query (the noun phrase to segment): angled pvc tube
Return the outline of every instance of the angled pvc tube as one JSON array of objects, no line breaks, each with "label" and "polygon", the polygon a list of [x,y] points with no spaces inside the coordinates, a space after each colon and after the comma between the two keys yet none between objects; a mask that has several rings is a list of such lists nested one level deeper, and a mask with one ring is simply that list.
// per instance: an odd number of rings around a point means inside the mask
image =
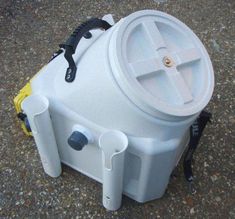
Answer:
[{"label": "angled pvc tube", "polygon": [[128,146],[128,139],[126,135],[122,132],[114,130],[106,132],[100,136],[99,141],[99,145],[102,151],[102,155],[103,177],[103,203],[104,207],[108,210],[117,210],[121,206],[123,186],[123,180],[124,164],[125,152]]},{"label": "angled pvc tube", "polygon": [[33,134],[41,160],[44,170],[49,176],[54,177],[58,177],[61,173],[61,164],[58,151],[51,120],[49,112],[49,102],[47,98],[43,96],[39,95],[32,95],[23,100],[21,105],[23,110],[26,114]]}]

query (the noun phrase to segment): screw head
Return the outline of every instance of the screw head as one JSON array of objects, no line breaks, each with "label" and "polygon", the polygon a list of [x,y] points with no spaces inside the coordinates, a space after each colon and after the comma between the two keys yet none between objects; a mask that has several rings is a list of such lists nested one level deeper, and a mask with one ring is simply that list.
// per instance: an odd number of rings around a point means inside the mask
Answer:
[{"label": "screw head", "polygon": [[174,64],[173,60],[169,57],[165,56],[163,59],[163,64],[167,67],[172,67]]}]

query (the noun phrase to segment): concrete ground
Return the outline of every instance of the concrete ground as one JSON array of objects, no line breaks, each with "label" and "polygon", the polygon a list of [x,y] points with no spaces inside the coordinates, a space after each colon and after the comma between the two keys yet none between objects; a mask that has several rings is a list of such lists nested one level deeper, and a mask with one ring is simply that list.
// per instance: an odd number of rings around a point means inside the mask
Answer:
[{"label": "concrete ground", "polygon": [[[162,0],[161,2],[150,0],[110,1],[74,1],[37,0],[32,1],[0,0],[0,90],[1,111],[0,118],[0,218],[132,218],[235,218],[235,175],[234,171],[235,159],[235,140],[234,136],[235,120],[235,79],[234,75],[235,33],[235,0],[194,0]],[[187,24],[199,37],[209,52],[215,70],[215,90],[212,99],[207,108],[213,113],[213,123],[208,126],[202,139],[195,157],[195,170],[197,191],[196,195],[190,195],[183,177],[181,164],[178,168],[178,176],[172,179],[165,194],[161,199],[142,204],[136,202],[124,196],[122,208],[116,212],[108,212],[102,207],[101,198],[102,189],[100,184],[77,172],[63,165],[63,175],[56,179],[49,178],[43,171],[33,139],[26,137],[23,133],[17,120],[12,101],[14,96],[25,84],[49,59],[52,53],[57,50],[59,43],[63,42],[77,25],[91,16],[100,17],[105,14],[112,13],[116,20],[140,9],[154,9],[166,12],[178,18]]]}]

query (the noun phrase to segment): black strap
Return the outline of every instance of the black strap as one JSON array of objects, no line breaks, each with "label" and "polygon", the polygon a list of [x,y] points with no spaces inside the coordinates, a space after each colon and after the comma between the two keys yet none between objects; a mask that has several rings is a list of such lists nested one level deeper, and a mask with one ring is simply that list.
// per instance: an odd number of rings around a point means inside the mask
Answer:
[{"label": "black strap", "polygon": [[184,158],[184,162],[183,164],[184,170],[184,174],[186,179],[189,183],[190,189],[192,193],[195,193],[196,191],[192,183],[194,178],[192,169],[192,165],[193,155],[197,147],[201,137],[204,129],[206,125],[210,120],[212,116],[211,113],[204,111],[202,111],[198,118],[195,121],[190,128],[190,139],[188,148]]},{"label": "black strap", "polygon": [[110,28],[111,26],[109,23],[101,19],[96,18],[92,18],[87,21],[83,23],[74,30],[74,31],[64,44],[61,44],[60,47],[65,49],[65,53],[64,56],[68,62],[69,66],[66,72],[65,79],[67,82],[71,82],[75,79],[77,68],[72,56],[75,52],[77,46],[79,42],[85,33],[86,34],[89,30],[100,28],[106,30]]}]

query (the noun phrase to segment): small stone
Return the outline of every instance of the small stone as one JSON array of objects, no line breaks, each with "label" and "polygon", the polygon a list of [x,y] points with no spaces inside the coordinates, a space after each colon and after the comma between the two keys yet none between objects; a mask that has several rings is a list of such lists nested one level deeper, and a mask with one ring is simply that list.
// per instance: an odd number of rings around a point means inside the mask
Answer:
[{"label": "small stone", "polygon": [[188,206],[193,206],[193,199],[190,197],[186,197],[185,200]]},{"label": "small stone", "polygon": [[215,39],[213,39],[211,40],[213,48],[218,52],[220,51],[220,47],[218,43],[217,43]]},{"label": "small stone", "polygon": [[222,199],[218,196],[214,198],[216,199],[215,200],[218,202],[222,201],[220,200]]},{"label": "small stone", "polygon": [[213,183],[214,182],[218,180],[218,177],[215,175],[214,175],[210,177]]},{"label": "small stone", "polygon": [[8,169],[7,167],[6,172],[11,173],[12,173],[12,171],[9,167]]},{"label": "small stone", "polygon": [[154,0],[154,2],[159,3],[164,3],[168,1],[166,0]]},{"label": "small stone", "polygon": [[210,165],[206,162],[204,162],[204,167],[208,167]]},{"label": "small stone", "polygon": [[191,208],[190,210],[190,214],[194,214],[195,212],[194,208]]},{"label": "small stone", "polygon": [[27,199],[24,204],[29,207],[31,205],[31,201]]}]

